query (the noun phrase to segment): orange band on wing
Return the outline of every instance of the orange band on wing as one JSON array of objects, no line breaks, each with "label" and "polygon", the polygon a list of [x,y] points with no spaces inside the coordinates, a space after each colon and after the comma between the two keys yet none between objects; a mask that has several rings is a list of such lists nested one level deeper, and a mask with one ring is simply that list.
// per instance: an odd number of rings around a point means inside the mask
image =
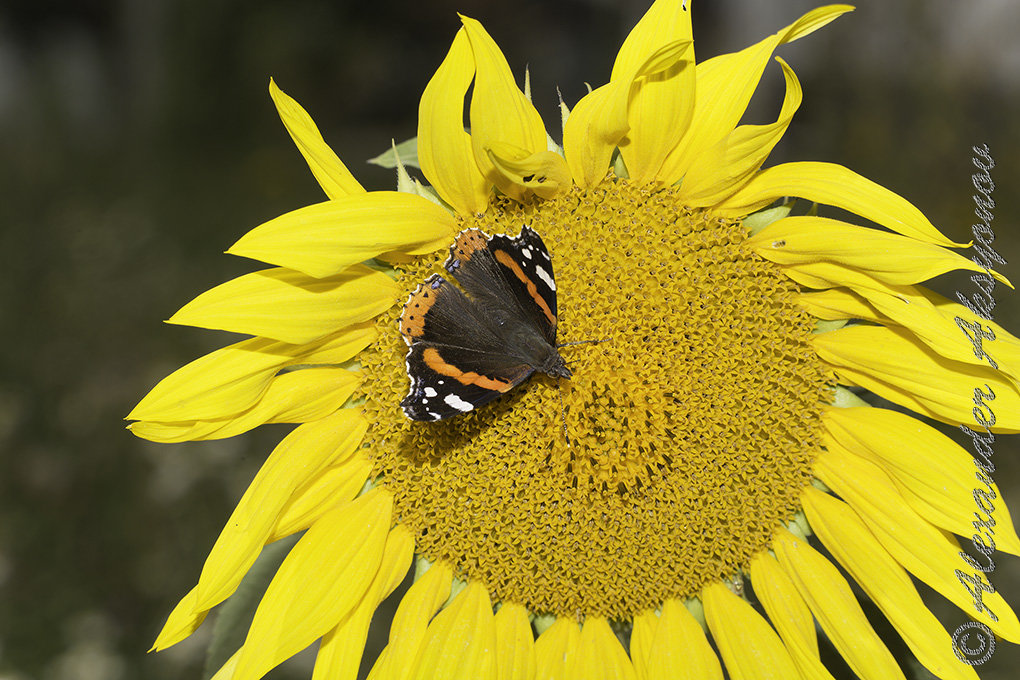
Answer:
[{"label": "orange band on wing", "polygon": [[493,253],[498,262],[512,271],[519,280],[526,285],[527,291],[544,312],[549,320],[551,325],[555,327],[557,323],[557,319],[544,299],[538,292],[537,287],[533,281],[527,276],[516,261],[506,252],[500,250],[498,250]]},{"label": "orange band on wing", "polygon": [[465,372],[446,362],[436,349],[429,347],[423,351],[422,358],[426,366],[440,375],[451,377],[465,385],[473,384],[483,388],[495,391],[506,392],[515,385],[513,383],[492,379],[474,372]]}]

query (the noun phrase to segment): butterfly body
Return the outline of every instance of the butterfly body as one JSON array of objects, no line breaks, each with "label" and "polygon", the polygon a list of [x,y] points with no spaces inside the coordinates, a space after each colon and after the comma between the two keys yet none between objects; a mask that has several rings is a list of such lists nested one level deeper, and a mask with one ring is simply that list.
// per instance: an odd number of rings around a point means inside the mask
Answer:
[{"label": "butterfly body", "polygon": [[401,314],[400,331],[409,348],[405,363],[412,386],[401,404],[406,415],[413,420],[433,421],[471,411],[519,385],[537,371],[556,377],[571,378],[571,373],[556,347],[556,292],[549,253],[538,234],[525,226],[518,237],[503,235],[488,236],[475,228],[458,233],[444,267],[464,291],[438,274],[430,275],[410,296]]}]

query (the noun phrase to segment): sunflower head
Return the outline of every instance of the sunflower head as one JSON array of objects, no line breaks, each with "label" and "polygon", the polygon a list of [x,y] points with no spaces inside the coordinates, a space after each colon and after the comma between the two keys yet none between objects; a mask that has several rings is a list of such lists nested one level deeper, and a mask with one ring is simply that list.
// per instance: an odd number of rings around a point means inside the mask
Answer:
[{"label": "sunflower head", "polygon": [[[948,270],[973,270],[1009,283],[951,250],[955,246],[906,200],[841,166],[811,161],[761,168],[791,121],[803,95],[794,71],[777,57],[787,91],[774,123],[738,125],[773,51],[820,28],[851,8],[839,4],[816,9],[744,51],[697,61],[687,3],[657,0],[621,46],[608,81],[564,111],[557,144],[481,23],[467,18],[421,98],[416,152],[394,153],[399,191],[365,191],[325,143],[308,114],[272,82],[269,88],[285,125],[329,199],[263,223],[229,250],[274,266],[217,286],[184,307],[170,321],[249,334],[254,337],[205,356],[164,379],[130,414],[134,433],[160,442],[227,437],[270,422],[299,423],[268,458],[214,545],[197,585],[174,610],[155,646],[164,649],[194,632],[208,611],[231,595],[265,544],[304,530],[262,598],[244,645],[221,671],[222,677],[255,678],[320,637],[315,677],[355,677],[372,613],[419,557],[415,583],[404,597],[371,677],[721,677],[720,656],[731,677],[827,677],[817,652],[815,621],[861,677],[903,677],[894,659],[870,626],[837,562],[885,614],[921,663],[941,678],[974,676],[914,589],[912,573],[1004,639],[1020,641],[1020,622],[979,571],[970,583],[984,595],[977,612],[955,575],[965,565],[954,534],[971,536],[973,458],[944,435],[905,411],[950,424],[974,424],[973,389],[994,391],[997,418],[987,432],[1020,431],[1019,341],[999,326],[919,285]],[[985,510],[999,550],[1020,551],[1008,513],[1002,506]],[[860,226],[799,209],[786,196],[839,208],[875,225]],[[868,391],[903,409],[872,408],[858,397]],[[972,350],[975,327],[985,342],[983,355]],[[988,474],[978,480],[997,497]]]}]

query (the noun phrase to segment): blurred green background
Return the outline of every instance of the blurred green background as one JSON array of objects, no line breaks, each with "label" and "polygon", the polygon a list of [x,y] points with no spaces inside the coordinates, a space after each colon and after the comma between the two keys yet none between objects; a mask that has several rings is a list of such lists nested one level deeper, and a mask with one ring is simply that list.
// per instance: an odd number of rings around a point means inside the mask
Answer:
[{"label": "blurred green background", "polygon": [[[191,640],[157,656],[145,654],[171,607],[194,584],[207,551],[240,494],[283,430],[273,427],[232,440],[169,446],[139,441],[123,429],[122,417],[157,380],[178,366],[232,339],[224,335],[160,323],[198,292],[255,267],[221,253],[246,230],[274,216],[324,198],[280,123],[266,91],[270,75],[307,108],[340,156],[369,189],[393,188],[393,173],[363,162],[416,131],[417,100],[458,27],[457,10],[483,21],[519,75],[530,65],[535,103],[558,138],[557,85],[569,105],[607,78],[617,46],[649,3],[606,0],[375,2],[192,0],[5,0],[0,5],[0,297],[5,332],[0,364],[0,680],[200,678],[210,623]],[[987,142],[995,159],[997,247],[1011,263],[1017,259],[1020,167],[1020,50],[1013,34],[1020,23],[1020,5],[1004,0],[870,2],[822,31],[780,51],[802,79],[806,101],[770,163],[800,159],[840,162],[913,200],[951,239],[967,241],[972,221],[971,145]],[[744,47],[790,22],[814,4],[800,1],[703,0],[693,8],[699,59]],[[1020,468],[1016,438],[998,439],[995,478],[1014,509],[1020,507]],[[773,121],[782,95],[780,70],[772,65],[747,122]],[[1020,560],[999,555],[993,581],[1010,602],[1020,602]],[[982,678],[1014,678],[1019,649],[1004,642],[981,672]],[[1001,289],[997,320],[1020,333],[1019,298]],[[309,677],[308,652],[270,677]],[[965,620],[959,611],[931,599],[950,631]],[[973,285],[963,277],[939,282],[944,293]],[[1003,271],[1020,281],[1013,263]]]}]

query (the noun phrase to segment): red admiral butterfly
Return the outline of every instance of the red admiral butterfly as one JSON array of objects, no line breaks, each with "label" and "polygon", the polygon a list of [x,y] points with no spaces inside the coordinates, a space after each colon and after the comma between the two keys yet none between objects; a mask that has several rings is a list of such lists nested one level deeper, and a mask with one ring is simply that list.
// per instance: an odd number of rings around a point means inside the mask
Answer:
[{"label": "red admiral butterfly", "polygon": [[410,348],[405,359],[411,383],[409,392],[400,404],[408,418],[421,421],[434,421],[468,412],[499,397],[538,371],[557,377],[570,378],[572,374],[556,348],[556,290],[549,252],[538,233],[525,226],[517,238],[499,234],[490,237],[476,228],[458,233],[445,266],[468,295],[437,274],[430,275],[409,297],[400,317],[400,331]]}]

